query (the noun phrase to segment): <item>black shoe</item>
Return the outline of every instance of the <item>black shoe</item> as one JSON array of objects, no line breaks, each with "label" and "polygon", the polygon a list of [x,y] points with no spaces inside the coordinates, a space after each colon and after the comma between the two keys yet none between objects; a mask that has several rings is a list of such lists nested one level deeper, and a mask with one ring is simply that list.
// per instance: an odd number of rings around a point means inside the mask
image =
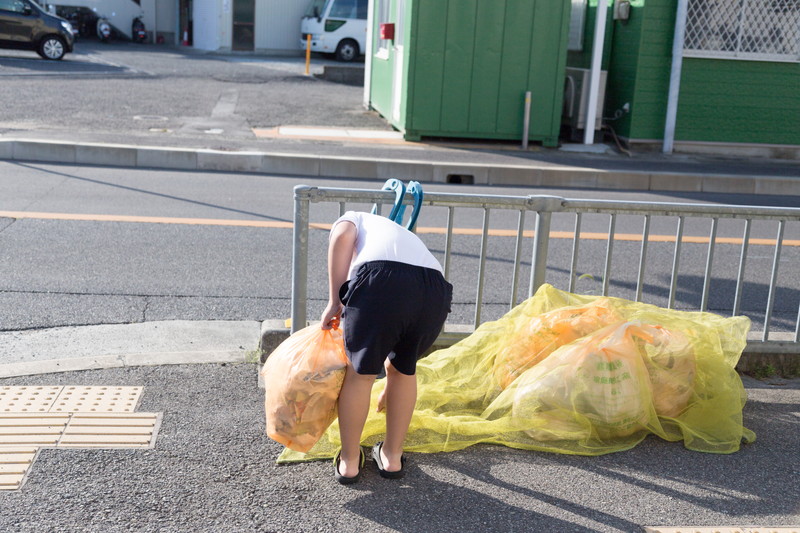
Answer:
[{"label": "black shoe", "polygon": [[380,453],[383,443],[382,441],[375,444],[372,450],[372,457],[375,462],[380,475],[385,478],[390,479],[399,479],[405,477],[405,469],[406,459],[403,453],[401,457],[401,469],[397,471],[388,471],[384,469]]},{"label": "black shoe", "polygon": [[344,476],[340,473],[339,469],[341,450],[336,453],[334,460],[335,479],[339,484],[347,485],[356,483],[359,479],[365,463],[365,454],[362,447],[360,450],[360,464],[358,473],[355,476],[349,477]]}]

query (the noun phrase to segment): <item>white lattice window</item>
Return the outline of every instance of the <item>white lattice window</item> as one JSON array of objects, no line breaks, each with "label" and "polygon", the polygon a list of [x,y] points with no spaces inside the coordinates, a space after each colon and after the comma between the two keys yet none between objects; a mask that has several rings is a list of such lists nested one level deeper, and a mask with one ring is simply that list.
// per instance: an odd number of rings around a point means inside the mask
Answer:
[{"label": "white lattice window", "polygon": [[684,47],[684,55],[688,57],[698,57],[800,62],[800,0],[688,0],[688,6]]}]

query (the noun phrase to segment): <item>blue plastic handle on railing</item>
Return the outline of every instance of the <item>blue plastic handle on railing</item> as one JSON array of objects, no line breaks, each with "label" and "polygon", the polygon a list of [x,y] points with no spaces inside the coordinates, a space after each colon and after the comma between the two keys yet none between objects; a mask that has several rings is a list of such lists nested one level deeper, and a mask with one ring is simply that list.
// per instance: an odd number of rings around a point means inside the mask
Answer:
[{"label": "blue plastic handle on railing", "polygon": [[[420,183],[416,181],[410,181],[407,188],[399,179],[392,178],[386,181],[381,190],[393,190],[395,193],[395,202],[390,214],[386,217],[402,226],[406,207],[403,203],[406,191],[412,194],[414,198],[413,206],[410,218],[405,227],[410,231],[413,231],[417,221],[424,197],[423,189]],[[379,214],[379,204],[375,203],[371,212],[373,214]]]},{"label": "blue plastic handle on railing", "polygon": [[[412,193],[414,197],[414,202],[410,219],[406,227],[406,229],[412,230],[416,223],[417,218],[419,214],[419,209],[421,206],[423,193],[421,185],[417,181],[412,181],[408,183],[407,192]],[[406,206],[402,203],[394,220],[398,224],[402,225]]]},{"label": "blue plastic handle on railing", "polygon": [[[424,195],[422,187],[420,183],[415,181],[410,181],[407,189],[414,197],[414,201],[412,213],[406,227],[409,231],[413,231],[422,206]],[[402,222],[402,217],[399,221]]]},{"label": "blue plastic handle on railing", "polygon": [[[402,220],[402,211],[401,209],[402,203],[406,190],[404,183],[397,179],[394,178],[387,180],[381,190],[393,190],[395,193],[395,201],[391,211],[387,218],[394,221],[397,221],[398,211],[400,212],[400,220]],[[379,214],[379,206],[376,202],[373,206],[371,213],[374,214]]]}]

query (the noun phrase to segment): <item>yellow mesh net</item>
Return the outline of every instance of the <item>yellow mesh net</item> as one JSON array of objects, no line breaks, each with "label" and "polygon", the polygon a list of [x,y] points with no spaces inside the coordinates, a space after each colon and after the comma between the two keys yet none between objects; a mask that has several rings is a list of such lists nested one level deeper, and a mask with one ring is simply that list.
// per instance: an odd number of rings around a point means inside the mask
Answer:
[{"label": "yellow mesh net", "polygon": [[[750,323],[747,317],[726,318],[709,313],[670,310],[616,298],[575,295],[544,285],[531,297],[497,321],[484,323],[470,336],[417,362],[418,399],[404,448],[411,452],[437,452],[458,450],[479,443],[500,444],[515,448],[585,455],[598,455],[632,448],[651,433],[669,441],[683,441],[686,448],[702,452],[731,453],[739,449],[741,442],[754,442],[756,434],[743,427],[742,410],[747,396],[735,366],[745,346]],[[338,425],[335,421],[307,454],[285,449],[278,459],[279,463],[331,458],[340,447]],[[362,443],[369,446],[382,439],[385,429],[385,415],[374,411],[386,381],[382,379],[373,387],[371,410],[362,435]]]}]

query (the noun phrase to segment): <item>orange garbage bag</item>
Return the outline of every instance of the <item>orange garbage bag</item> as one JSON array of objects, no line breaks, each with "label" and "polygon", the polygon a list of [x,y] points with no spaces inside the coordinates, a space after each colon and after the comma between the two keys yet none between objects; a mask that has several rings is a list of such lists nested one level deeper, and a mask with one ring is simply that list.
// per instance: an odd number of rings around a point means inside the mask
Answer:
[{"label": "orange garbage bag", "polygon": [[346,371],[347,360],[341,331],[337,329],[323,330],[316,324],[295,332],[275,349],[267,359],[261,371],[265,385],[266,434],[272,439],[295,451],[306,452],[317,442],[336,417],[337,402]]},{"label": "orange garbage bag", "polygon": [[686,335],[679,331],[658,325],[642,325],[641,332],[640,351],[647,369],[652,387],[652,395],[653,405],[658,416],[674,418],[680,415],[688,405],[694,390],[694,380],[696,372],[696,360],[692,343]]},{"label": "orange garbage bag", "polygon": [[609,298],[601,298],[583,305],[559,308],[534,317],[522,327],[517,329],[507,344],[497,355],[494,366],[494,376],[501,389],[505,389],[521,374],[543,360],[560,347],[616,322],[622,321],[622,317],[613,307]]}]

